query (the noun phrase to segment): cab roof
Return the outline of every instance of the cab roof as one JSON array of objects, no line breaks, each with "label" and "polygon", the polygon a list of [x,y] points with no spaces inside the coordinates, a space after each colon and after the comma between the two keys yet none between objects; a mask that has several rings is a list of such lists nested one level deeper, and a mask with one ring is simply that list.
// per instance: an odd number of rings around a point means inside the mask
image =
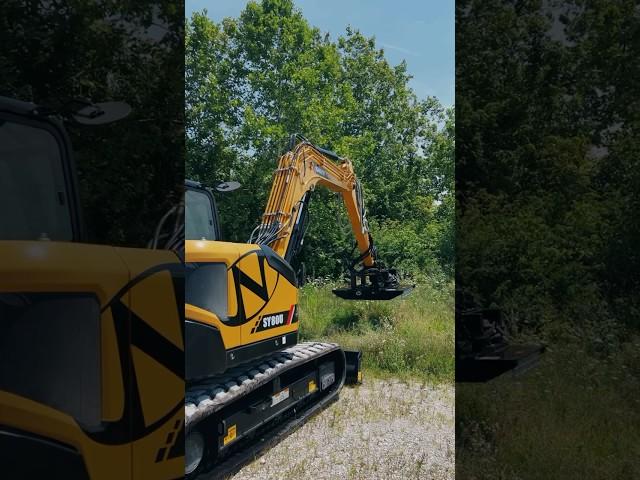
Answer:
[{"label": "cab roof", "polygon": [[39,106],[31,102],[26,102],[22,101],[12,98],[0,96],[0,110],[22,115],[34,114],[38,107]]}]

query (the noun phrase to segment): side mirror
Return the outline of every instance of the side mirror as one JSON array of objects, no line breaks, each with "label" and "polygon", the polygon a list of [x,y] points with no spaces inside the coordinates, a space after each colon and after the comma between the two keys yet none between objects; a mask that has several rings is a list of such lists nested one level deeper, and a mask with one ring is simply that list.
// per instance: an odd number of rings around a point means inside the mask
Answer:
[{"label": "side mirror", "polygon": [[236,190],[241,187],[241,183],[234,181],[226,181],[228,182],[224,182],[220,183],[215,187],[216,191],[224,193],[229,192]]},{"label": "side mirror", "polygon": [[71,116],[77,124],[86,125],[100,125],[114,122],[123,119],[129,115],[131,111],[131,107],[126,103],[122,102],[86,103],[82,103],[78,102],[78,107],[71,112]]}]

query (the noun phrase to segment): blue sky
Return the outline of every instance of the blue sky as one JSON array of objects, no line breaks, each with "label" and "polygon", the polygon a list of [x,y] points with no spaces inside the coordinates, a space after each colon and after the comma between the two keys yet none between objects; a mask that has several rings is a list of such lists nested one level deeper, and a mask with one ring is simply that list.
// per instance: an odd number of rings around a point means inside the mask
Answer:
[{"label": "blue sky", "polygon": [[[454,33],[455,3],[450,0],[293,0],[310,24],[319,28],[323,32],[329,32],[334,39],[345,31],[346,26],[350,25],[368,36],[375,36],[378,47],[384,48],[387,59],[393,66],[406,59],[409,73],[414,76],[411,85],[418,97],[435,96],[446,106],[453,105],[455,96],[455,46]],[[192,12],[207,9],[209,17],[216,21],[226,17],[237,17],[247,2],[246,0],[186,0],[186,13],[189,17]]]}]

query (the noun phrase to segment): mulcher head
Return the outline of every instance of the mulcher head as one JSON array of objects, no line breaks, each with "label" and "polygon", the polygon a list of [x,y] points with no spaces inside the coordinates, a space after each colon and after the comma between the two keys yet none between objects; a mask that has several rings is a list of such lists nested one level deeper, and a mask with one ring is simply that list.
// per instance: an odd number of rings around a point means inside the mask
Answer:
[{"label": "mulcher head", "polygon": [[370,286],[364,287],[359,286],[354,289],[350,288],[340,288],[332,290],[335,295],[346,300],[390,300],[399,296],[408,294],[414,287],[412,286],[405,286],[397,288],[374,289],[369,287]]},{"label": "mulcher head", "polygon": [[507,340],[502,312],[496,309],[488,309],[476,308],[462,311],[459,308],[456,312],[456,382],[486,382],[507,373],[518,375],[527,371],[537,364],[545,350],[544,345],[536,344],[513,345]]},{"label": "mulcher head", "polygon": [[414,287],[399,284],[395,270],[376,267],[371,267],[360,270],[350,270],[350,286],[333,290],[334,295],[347,300],[390,300],[399,296],[408,294]]}]

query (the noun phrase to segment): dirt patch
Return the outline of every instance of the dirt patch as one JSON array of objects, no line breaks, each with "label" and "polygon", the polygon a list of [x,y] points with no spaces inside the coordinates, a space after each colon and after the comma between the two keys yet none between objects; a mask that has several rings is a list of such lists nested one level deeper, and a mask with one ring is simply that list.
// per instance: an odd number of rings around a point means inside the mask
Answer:
[{"label": "dirt patch", "polygon": [[418,383],[371,379],[356,388],[344,387],[339,400],[234,476],[232,480],[345,479],[362,480],[399,479],[453,479],[455,471],[454,412],[455,399],[453,386],[434,386]]}]

